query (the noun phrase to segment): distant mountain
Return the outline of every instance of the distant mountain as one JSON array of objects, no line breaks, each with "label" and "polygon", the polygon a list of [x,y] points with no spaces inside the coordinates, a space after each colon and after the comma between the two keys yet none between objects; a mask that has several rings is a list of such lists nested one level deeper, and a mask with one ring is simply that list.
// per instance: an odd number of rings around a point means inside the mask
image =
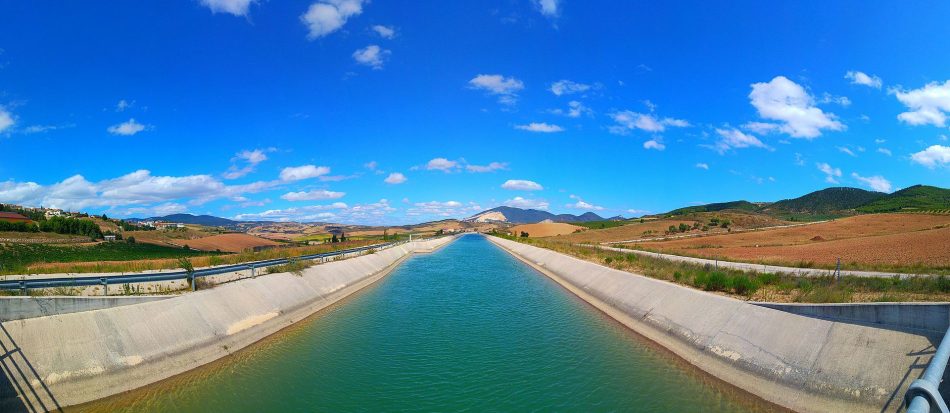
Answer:
[{"label": "distant mountain", "polygon": [[666,216],[684,215],[692,213],[734,210],[765,214],[788,220],[811,220],[832,218],[864,213],[911,211],[933,211],[950,210],[950,189],[920,185],[915,185],[890,194],[849,187],[833,187],[812,192],[797,198],[787,199],[771,203],[757,203],[745,201],[737,201],[709,204],[680,208],[661,215]]},{"label": "distant mountain", "polygon": [[861,206],[878,200],[887,196],[885,193],[869,191],[857,188],[845,187],[832,187],[807,194],[797,198],[778,201],[762,209],[762,212],[774,215],[787,214],[834,214],[853,210]]},{"label": "distant mountain", "polygon": [[168,222],[188,224],[210,226],[229,226],[241,223],[238,221],[234,221],[229,219],[206,215],[178,214],[173,214],[160,217],[153,217],[145,219],[139,219],[135,221],[151,220],[152,221],[164,221]]},{"label": "distant mountain", "polygon": [[504,206],[500,206],[479,213],[463,220],[467,222],[476,222],[499,221],[515,223],[535,223],[547,220],[566,223],[598,221],[605,219],[593,212],[587,212],[581,215],[563,214],[556,215],[546,211],[531,209],[526,209]]},{"label": "distant mountain", "polygon": [[743,200],[739,201],[707,204],[680,208],[669,212],[665,215],[682,215],[700,212],[716,212],[726,210],[740,210],[754,212],[760,209],[761,204],[757,204]]},{"label": "distant mountain", "polygon": [[915,185],[884,196],[858,207],[857,211],[868,213],[882,212],[913,211],[917,210],[921,211],[950,210],[950,189],[946,189],[937,187],[920,185]]}]

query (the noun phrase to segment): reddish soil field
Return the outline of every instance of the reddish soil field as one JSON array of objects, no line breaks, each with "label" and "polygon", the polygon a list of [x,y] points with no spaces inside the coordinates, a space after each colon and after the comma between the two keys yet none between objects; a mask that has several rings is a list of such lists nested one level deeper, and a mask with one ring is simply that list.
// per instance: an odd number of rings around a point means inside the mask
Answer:
[{"label": "reddish soil field", "polygon": [[586,230],[586,228],[565,223],[536,223],[534,224],[527,224],[514,226],[509,230],[512,234],[519,235],[522,231],[528,233],[532,238],[553,236],[571,234],[579,230]]},{"label": "reddish soil field", "polygon": [[819,266],[833,266],[839,256],[846,266],[876,268],[923,266],[930,267],[950,267],[950,215],[896,214],[875,214],[852,217],[807,226],[677,240],[638,243],[642,248],[676,254],[741,261],[789,264],[812,263]]},{"label": "reddish soil field", "polygon": [[241,252],[247,249],[259,246],[270,246],[279,245],[277,242],[245,234],[236,233],[232,234],[224,234],[188,240],[175,240],[191,248],[206,251],[213,251],[218,250],[228,252]]}]

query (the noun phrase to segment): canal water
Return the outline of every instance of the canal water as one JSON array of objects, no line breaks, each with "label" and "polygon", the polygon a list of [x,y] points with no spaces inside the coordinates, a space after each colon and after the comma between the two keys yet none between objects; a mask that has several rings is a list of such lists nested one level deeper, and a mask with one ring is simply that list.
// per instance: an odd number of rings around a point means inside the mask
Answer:
[{"label": "canal water", "polygon": [[148,387],[73,409],[92,412],[214,412],[469,411],[512,411],[751,412],[771,409],[703,375],[635,334],[477,235],[464,236],[434,254],[413,256],[380,282],[321,313],[221,361]]}]

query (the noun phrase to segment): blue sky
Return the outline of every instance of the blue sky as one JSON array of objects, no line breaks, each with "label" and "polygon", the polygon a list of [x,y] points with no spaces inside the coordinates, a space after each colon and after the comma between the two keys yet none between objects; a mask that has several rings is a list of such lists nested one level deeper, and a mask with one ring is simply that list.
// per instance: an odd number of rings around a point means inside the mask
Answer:
[{"label": "blue sky", "polygon": [[734,200],[773,201],[840,184],[890,192],[916,183],[950,187],[950,49],[950,3],[942,2],[779,2],[678,2],[667,6],[644,1],[507,0],[479,2],[322,0],[318,1],[185,0],[173,2],[4,2],[0,12],[0,202],[50,206],[126,217],[190,211],[234,218],[398,224],[464,216],[502,204],[561,212],[635,216],[697,203]]}]

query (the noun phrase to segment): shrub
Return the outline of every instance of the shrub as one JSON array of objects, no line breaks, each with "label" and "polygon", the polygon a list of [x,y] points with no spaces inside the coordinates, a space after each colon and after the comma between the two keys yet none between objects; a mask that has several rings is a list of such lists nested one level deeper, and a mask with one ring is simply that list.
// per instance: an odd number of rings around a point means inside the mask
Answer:
[{"label": "shrub", "polygon": [[742,295],[751,296],[759,287],[757,281],[744,275],[734,275],[731,280],[732,287],[735,293]]}]

